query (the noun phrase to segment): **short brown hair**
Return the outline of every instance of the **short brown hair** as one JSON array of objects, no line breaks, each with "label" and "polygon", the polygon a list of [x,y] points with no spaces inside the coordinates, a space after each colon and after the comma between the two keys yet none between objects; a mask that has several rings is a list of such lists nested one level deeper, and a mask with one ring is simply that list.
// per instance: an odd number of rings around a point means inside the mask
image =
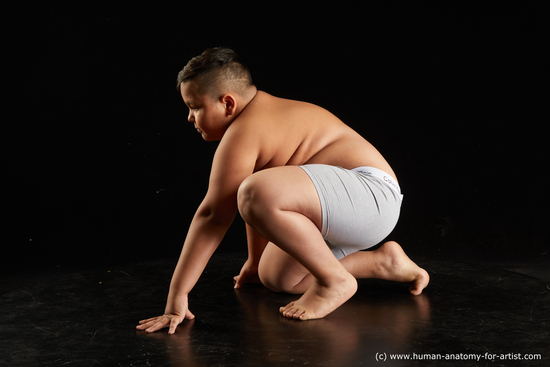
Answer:
[{"label": "short brown hair", "polygon": [[177,88],[179,89],[182,83],[193,80],[197,81],[202,91],[216,98],[215,93],[223,93],[222,89],[229,89],[242,94],[253,85],[250,72],[237,54],[232,49],[221,47],[217,47],[205,50],[202,54],[191,59],[188,63],[179,73],[177,79]]}]

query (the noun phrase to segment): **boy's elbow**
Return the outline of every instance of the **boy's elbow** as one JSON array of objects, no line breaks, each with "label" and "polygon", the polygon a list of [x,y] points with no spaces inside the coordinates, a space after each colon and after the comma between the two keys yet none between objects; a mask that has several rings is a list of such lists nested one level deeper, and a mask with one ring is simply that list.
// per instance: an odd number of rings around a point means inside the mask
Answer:
[{"label": "boy's elbow", "polygon": [[209,225],[221,227],[229,227],[232,223],[236,214],[229,211],[221,210],[217,210],[213,207],[201,205],[197,211],[196,216],[200,217],[204,221],[208,222]]}]

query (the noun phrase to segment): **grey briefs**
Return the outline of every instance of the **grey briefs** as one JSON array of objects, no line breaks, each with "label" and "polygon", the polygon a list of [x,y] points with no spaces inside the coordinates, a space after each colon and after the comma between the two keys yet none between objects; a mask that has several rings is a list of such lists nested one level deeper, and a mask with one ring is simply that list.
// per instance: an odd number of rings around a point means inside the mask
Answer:
[{"label": "grey briefs", "polygon": [[379,243],[391,233],[398,220],[403,196],[396,181],[386,173],[373,167],[361,167],[350,170],[334,166],[318,164],[300,166],[311,178],[316,188],[320,199],[322,214],[322,234],[327,244],[336,257],[340,259],[355,252],[369,248]]}]

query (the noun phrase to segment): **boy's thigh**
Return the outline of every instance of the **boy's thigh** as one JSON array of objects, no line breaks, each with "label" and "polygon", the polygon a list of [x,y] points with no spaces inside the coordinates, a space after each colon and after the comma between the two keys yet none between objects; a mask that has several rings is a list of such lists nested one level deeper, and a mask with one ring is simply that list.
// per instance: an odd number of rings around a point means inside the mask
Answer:
[{"label": "boy's thigh", "polygon": [[321,205],[317,191],[311,179],[303,169],[297,166],[285,166],[267,169],[257,172],[246,179],[242,184],[239,190],[239,202],[244,201],[247,197],[266,208],[272,208],[299,213],[309,218],[317,227],[320,230],[322,224]]}]

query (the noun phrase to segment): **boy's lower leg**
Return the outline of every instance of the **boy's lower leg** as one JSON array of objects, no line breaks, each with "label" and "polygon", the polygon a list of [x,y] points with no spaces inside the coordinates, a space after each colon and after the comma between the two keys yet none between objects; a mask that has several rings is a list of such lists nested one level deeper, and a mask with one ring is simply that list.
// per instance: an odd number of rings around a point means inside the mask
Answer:
[{"label": "boy's lower leg", "polygon": [[[429,282],[429,276],[427,272],[409,259],[401,247],[395,241],[389,241],[376,250],[356,252],[340,260],[345,269],[357,279],[367,279],[372,278],[407,283],[411,284],[410,291],[412,295],[419,295]],[[287,254],[280,249],[271,244],[265,250],[260,267],[263,284],[275,291],[297,294],[302,294],[310,287],[314,280],[310,273]]]},{"label": "boy's lower leg", "polygon": [[286,317],[304,320],[321,318],[333,311],[351,297],[357,291],[357,284],[356,280],[333,255],[322,238],[318,229],[309,219],[302,215],[291,211],[280,210],[266,215],[270,220],[263,224],[257,219],[254,225],[257,231],[274,242],[283,250],[303,265],[311,274],[311,281],[307,289],[300,299],[280,309],[281,313]]},{"label": "boy's lower leg", "polygon": [[357,279],[364,279],[373,278],[399,282],[410,283],[411,286],[409,290],[412,295],[419,295],[429,282],[429,276],[427,272],[412,261],[405,253],[399,244],[393,241],[385,242],[379,249],[372,251],[363,251],[352,254],[340,260],[343,266]]}]

